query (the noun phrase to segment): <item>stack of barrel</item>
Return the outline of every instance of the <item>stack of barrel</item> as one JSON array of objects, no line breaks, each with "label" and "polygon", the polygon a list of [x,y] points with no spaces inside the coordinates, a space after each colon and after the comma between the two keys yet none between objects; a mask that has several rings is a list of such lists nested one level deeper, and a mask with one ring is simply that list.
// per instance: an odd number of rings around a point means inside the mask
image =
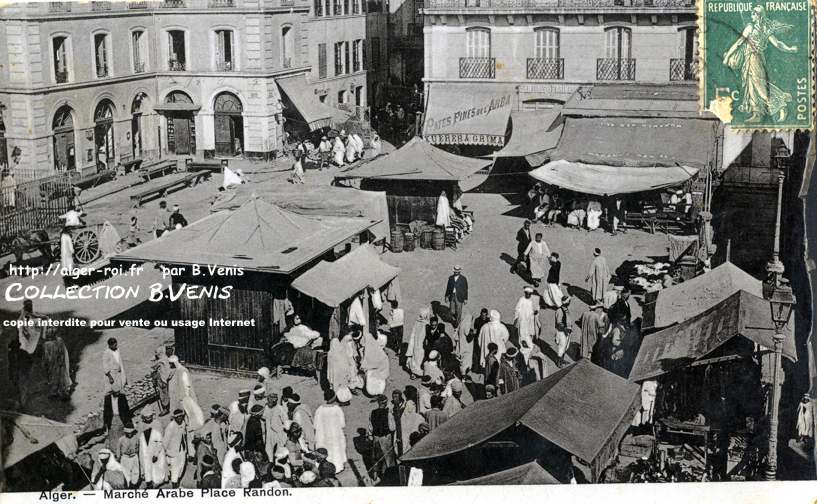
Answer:
[{"label": "stack of barrel", "polygon": [[433,225],[426,225],[418,230],[416,234],[404,225],[398,225],[391,231],[391,247],[393,252],[398,253],[405,251],[409,252],[414,250],[416,246],[423,249],[436,250],[445,250],[445,233],[444,228]]}]

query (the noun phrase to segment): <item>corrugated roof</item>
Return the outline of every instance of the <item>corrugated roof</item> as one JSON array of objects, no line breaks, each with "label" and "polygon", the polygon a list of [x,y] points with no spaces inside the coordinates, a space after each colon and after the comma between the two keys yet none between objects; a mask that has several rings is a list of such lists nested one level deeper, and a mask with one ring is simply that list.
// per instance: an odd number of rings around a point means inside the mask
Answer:
[{"label": "corrugated roof", "polygon": [[633,418],[626,418],[627,411],[640,393],[640,387],[584,359],[520,390],[491,400],[479,401],[469,406],[430,433],[403,455],[403,462],[439,457],[455,453],[480,444],[518,422],[526,426],[550,442],[586,461],[591,462],[622,422],[629,423]]},{"label": "corrugated roof", "polygon": [[171,264],[207,264],[225,266],[238,266],[250,270],[289,273],[351,237],[375,225],[380,221],[363,218],[349,218],[306,216],[285,210],[258,197],[252,197],[237,209],[220,211],[195,222],[184,228],[167,233],[161,237],[126,251],[115,257],[119,260],[144,261]]}]

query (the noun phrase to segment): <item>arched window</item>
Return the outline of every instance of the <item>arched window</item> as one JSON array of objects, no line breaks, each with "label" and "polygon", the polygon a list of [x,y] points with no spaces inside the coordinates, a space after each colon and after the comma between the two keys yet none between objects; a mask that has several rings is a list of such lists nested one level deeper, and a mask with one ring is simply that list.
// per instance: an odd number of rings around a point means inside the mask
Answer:
[{"label": "arched window", "polygon": [[97,106],[94,113],[94,123],[105,122],[113,122],[113,110],[114,106],[112,102],[107,99],[103,99]]},{"label": "arched window", "polygon": [[62,106],[57,112],[52,123],[52,127],[55,131],[68,129],[73,131],[73,124],[72,109],[67,106]]},{"label": "arched window", "polygon": [[52,121],[53,137],[54,166],[57,171],[73,170],[76,168],[75,155],[75,150],[74,125],[72,113],[72,109],[66,105],[58,109]]},{"label": "arched window", "polygon": [[468,28],[466,31],[467,57],[472,58],[487,58],[491,56],[491,37],[490,30],[486,28]]},{"label": "arched window", "polygon": [[180,103],[193,104],[193,102],[189,95],[182,91],[173,91],[167,94],[165,99],[165,103]]},{"label": "arched window", "polygon": [[236,113],[241,114],[243,111],[243,107],[240,100],[234,94],[227,92],[223,92],[216,97],[214,105],[214,111],[218,113]]},{"label": "arched window", "polygon": [[542,59],[550,59],[554,60],[560,58],[560,38],[559,30],[555,28],[539,28],[534,31],[535,39],[535,57]]}]

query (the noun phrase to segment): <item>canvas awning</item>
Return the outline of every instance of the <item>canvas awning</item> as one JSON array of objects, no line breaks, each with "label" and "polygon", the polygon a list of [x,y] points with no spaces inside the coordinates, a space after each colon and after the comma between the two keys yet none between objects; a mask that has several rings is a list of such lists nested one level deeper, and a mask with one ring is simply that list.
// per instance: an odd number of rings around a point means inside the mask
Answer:
[{"label": "canvas awning", "polygon": [[156,112],[193,112],[197,111],[201,109],[201,105],[190,103],[176,102],[174,103],[164,103],[158,104],[153,107]]},{"label": "canvas awning", "polygon": [[275,79],[278,85],[291,105],[295,108],[311,131],[341,123],[349,119],[350,114],[322,103],[318,100],[317,96],[311,93],[304,74]]},{"label": "canvas awning", "polygon": [[679,165],[699,169],[704,168],[714,160],[717,125],[712,121],[696,119],[612,117],[608,118],[567,118],[558,146],[552,154],[550,159],[599,165],[639,167],[675,167]]},{"label": "canvas awning", "polygon": [[713,307],[741,290],[745,291],[757,297],[763,297],[763,290],[761,281],[753,277],[732,263],[725,262],[710,271],[681,283],[667,288],[657,292],[655,302],[645,302],[642,329],[663,328],[684,321]]},{"label": "canvas awning", "polygon": [[291,287],[317,300],[330,307],[336,307],[367,287],[381,288],[396,277],[399,273],[400,269],[383,262],[375,251],[369,246],[361,246],[334,262],[322,261],[294,280]]},{"label": "canvas awning", "polygon": [[469,485],[530,485],[561,484],[558,480],[536,462],[533,461],[526,464],[495,473],[468,480],[460,481],[451,484],[452,486]]},{"label": "canvas awning", "polygon": [[458,144],[503,146],[505,142],[509,117],[512,106],[512,98],[516,93],[513,85],[482,83],[477,84],[443,83],[433,83],[430,87],[428,100],[422,132],[425,139],[432,144]]},{"label": "canvas awning", "polygon": [[335,175],[336,179],[365,178],[409,180],[438,180],[459,181],[490,165],[491,161],[483,159],[470,158],[449,153],[431,145],[425,140],[419,137],[415,137],[406,144],[388,155],[380,156],[362,164],[340,172]]},{"label": "canvas awning", "polygon": [[220,211],[195,222],[184,228],[169,232],[159,238],[140,245],[115,256],[115,260],[186,265],[200,264],[241,267],[246,270],[288,274],[354,236],[376,225],[379,221],[366,218],[350,218],[307,216],[288,211],[254,196],[248,200],[237,209]]},{"label": "canvas awning", "polygon": [[510,117],[512,132],[508,142],[503,149],[494,153],[494,157],[520,157],[552,150],[557,146],[562,132],[562,124],[556,122],[561,112],[561,106],[549,109],[522,111],[513,111]]},{"label": "canvas awning", "polygon": [[[774,335],[776,331],[770,316],[770,310],[768,301],[741,290],[707,310],[676,325],[646,336],[642,342],[630,374],[630,381],[640,381],[654,378],[669,372],[692,364],[697,360],[704,358],[735,337],[742,336],[770,350],[774,347]],[[797,361],[794,340],[793,324],[789,324],[784,330],[786,337],[784,341],[783,355],[793,362]]]},{"label": "canvas awning", "polygon": [[607,458],[615,455],[607,448],[618,445],[640,404],[640,387],[584,359],[545,378],[509,394],[493,399],[476,402],[432,431],[402,456],[401,461],[406,462],[435,458],[459,452],[482,443],[517,423],[521,423],[547,440],[588,463],[604,468]]},{"label": "canvas awning", "polygon": [[679,185],[697,174],[698,169],[685,166],[653,167],[630,167],[590,164],[559,160],[553,161],[533,170],[529,174],[532,178],[561,188],[586,194],[603,195],[622,194],[658,190]]},{"label": "canvas awning", "polygon": [[[7,411],[0,411],[0,421],[4,432],[2,460],[4,469],[8,469],[29,456],[55,443],[68,456],[70,452],[69,448],[76,447],[76,440],[74,434],[74,426],[45,418]],[[10,435],[11,439],[6,438]]]},{"label": "canvas awning", "polygon": [[715,120],[717,118],[710,112],[700,113],[697,87],[673,84],[633,83],[597,83],[592,85],[579,87],[564,105],[564,115],[586,117],[600,117],[607,118],[616,116],[637,117],[668,117]]}]

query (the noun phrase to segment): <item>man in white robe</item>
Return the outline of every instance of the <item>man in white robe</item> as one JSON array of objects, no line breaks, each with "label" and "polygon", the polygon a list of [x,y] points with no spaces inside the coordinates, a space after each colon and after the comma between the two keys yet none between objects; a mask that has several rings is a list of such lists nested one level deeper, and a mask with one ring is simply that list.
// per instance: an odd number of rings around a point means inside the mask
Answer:
[{"label": "man in white robe", "polygon": [[107,383],[106,388],[107,393],[111,392],[113,384],[116,382],[122,391],[127,383],[127,379],[124,364],[118,348],[118,341],[114,338],[109,338],[107,342],[108,348],[104,351],[102,364]]},{"label": "man in white robe", "polygon": [[360,326],[365,329],[367,326],[367,321],[365,312],[363,307],[364,297],[364,293],[360,292],[353,300],[349,308],[349,312],[348,321],[350,325],[355,324]]},{"label": "man in white robe", "polygon": [[307,406],[301,403],[300,395],[294,393],[290,398],[287,404],[291,414],[292,421],[298,424],[302,429],[302,436],[305,443],[310,450],[315,448],[315,434],[313,416],[311,412]]},{"label": "man in white robe", "polygon": [[436,225],[446,227],[450,226],[451,221],[450,216],[450,205],[445,191],[442,191],[439,197],[437,205],[436,218]]},{"label": "man in white robe", "polygon": [[603,302],[604,293],[607,291],[611,275],[605,258],[601,254],[600,248],[594,248],[594,258],[585,281],[590,283],[590,292],[594,301],[599,303]]},{"label": "man in white robe", "polygon": [[[524,340],[527,344],[522,351],[526,361],[529,357],[530,351],[532,349],[534,340],[538,337],[540,326],[538,317],[539,307],[539,297],[533,295],[533,288],[526,286],[524,289],[524,294],[518,301],[515,310],[515,317],[514,324],[517,330],[518,336],[520,343]],[[524,355],[526,353],[525,348],[527,348],[527,355]]]},{"label": "man in white robe", "polygon": [[142,426],[139,434],[139,453],[142,478],[145,483],[147,488],[155,488],[166,482],[166,460],[163,442],[163,436],[158,423],[154,421],[154,413],[144,408],[141,414],[142,420]]},{"label": "man in white robe", "polygon": [[324,343],[319,332],[312,329],[302,323],[300,316],[295,315],[293,321],[294,325],[290,329],[284,336],[289,343],[296,349],[310,346],[313,348],[318,348]]},{"label": "man in white robe", "polygon": [[344,466],[347,460],[345,428],[345,418],[341,407],[335,404],[335,393],[328,391],[325,397],[325,403],[316,409],[314,418],[315,430],[315,448],[325,448],[328,452],[327,460],[334,465],[336,474],[344,470]]},{"label": "man in white robe", "polygon": [[485,323],[481,329],[479,336],[480,358],[480,365],[485,366],[485,359],[489,352],[488,347],[489,343],[494,343],[498,346],[497,360],[506,352],[506,344],[509,339],[509,334],[507,328],[502,324],[500,313],[496,310],[491,310],[490,315],[489,322]]},{"label": "man in white robe", "polygon": [[183,408],[183,402],[185,397],[190,397],[197,403],[197,398],[189,371],[182,365],[176,355],[171,355],[168,360],[171,371],[169,382],[170,409],[173,410]]},{"label": "man in white robe", "polygon": [[172,488],[178,488],[186,467],[188,454],[192,452],[189,445],[191,441],[188,436],[188,431],[185,419],[184,411],[180,409],[176,409],[173,413],[173,418],[166,428],[163,439],[163,444],[169,471],[169,478]]},{"label": "man in white robe", "polygon": [[74,269],[74,253],[73,240],[68,228],[64,228],[60,236],[60,269],[64,272],[62,276],[70,276]]},{"label": "man in white robe", "polygon": [[268,458],[274,461],[274,455],[276,450],[286,446],[287,438],[284,428],[285,424],[288,420],[288,416],[286,407],[279,403],[279,399],[277,393],[270,393],[267,397],[267,403],[264,410],[263,417],[267,426],[267,444],[266,449]]},{"label": "man in white robe", "polygon": [[333,160],[334,164],[339,167],[344,165],[344,161],[345,147],[342,139],[339,136],[335,138],[332,150]]}]

